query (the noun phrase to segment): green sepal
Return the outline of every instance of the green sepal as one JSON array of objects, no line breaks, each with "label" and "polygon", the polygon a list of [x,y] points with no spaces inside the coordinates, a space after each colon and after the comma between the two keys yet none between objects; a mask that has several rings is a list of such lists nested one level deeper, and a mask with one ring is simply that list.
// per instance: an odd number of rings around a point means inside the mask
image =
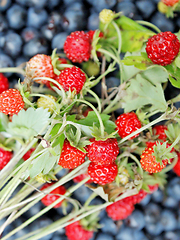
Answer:
[{"label": "green sepal", "polygon": [[54,49],[51,56],[51,61],[53,68],[55,74],[58,75],[60,74],[60,71],[58,70],[56,65],[60,63],[58,55],[56,53],[57,49]]},{"label": "green sepal", "polygon": [[156,145],[153,146],[154,153],[151,155],[155,156],[156,160],[156,162],[160,162],[162,165],[162,161],[165,159],[167,159],[170,165],[171,162],[170,159],[174,157],[174,154],[169,151],[168,153],[167,150],[167,142],[165,142],[161,144],[161,143],[157,141]]}]

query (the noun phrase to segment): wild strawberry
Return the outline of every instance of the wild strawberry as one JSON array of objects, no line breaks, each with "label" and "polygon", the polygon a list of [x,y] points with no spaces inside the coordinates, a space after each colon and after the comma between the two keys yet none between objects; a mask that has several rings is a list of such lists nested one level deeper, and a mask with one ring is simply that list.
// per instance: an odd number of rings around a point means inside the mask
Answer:
[{"label": "wild strawberry", "polygon": [[90,57],[91,51],[91,45],[89,36],[83,31],[74,31],[76,32],[72,32],[69,36],[68,35],[64,44],[64,51],[67,56],[72,62],[76,62],[81,63],[84,61],[88,61]]},{"label": "wild strawberry", "polygon": [[124,201],[130,204],[134,205],[139,203],[146,197],[147,193],[147,192],[142,189],[140,189],[140,190],[137,194],[133,195],[130,196],[123,199]]},{"label": "wild strawberry", "polygon": [[110,138],[108,139],[104,140],[106,141],[100,140],[96,141],[95,139],[90,139],[91,143],[92,142],[87,148],[88,153],[87,156],[88,156],[90,161],[95,163],[98,164],[109,164],[114,163],[115,159],[116,160],[118,153],[119,155],[119,150],[118,143],[116,138]]},{"label": "wild strawberry", "polygon": [[56,98],[53,96],[49,94],[48,94],[43,96],[39,98],[38,98],[37,102],[37,106],[38,108],[43,107],[44,109],[48,109],[52,114],[53,112],[56,108],[55,101],[56,103]]},{"label": "wild strawberry", "polygon": [[[32,77],[30,78],[46,77],[54,79],[55,76],[52,64],[52,61],[50,56],[43,54],[38,54],[34,56],[27,62],[26,75]],[[49,81],[46,80],[38,79],[34,80],[39,83],[41,83],[45,84]]]},{"label": "wild strawberry", "polygon": [[[73,179],[74,182],[77,183],[81,182],[83,180],[87,177],[89,176],[87,172],[83,174],[81,174],[79,175],[74,178]],[[93,182],[90,178],[86,183],[92,183]]]},{"label": "wild strawberry", "polygon": [[147,43],[146,46],[146,51],[149,59],[155,64],[161,65],[164,66],[172,63],[178,54],[179,52],[180,47],[180,43],[176,35],[168,31],[166,32],[162,32],[155,35],[149,38]]},{"label": "wild strawberry", "polygon": [[173,169],[173,170],[176,174],[176,175],[180,177],[180,152],[178,152],[177,155],[178,155],[178,159],[176,164]]},{"label": "wild strawberry", "polygon": [[69,88],[71,91],[75,90],[77,95],[80,92],[86,80],[86,77],[84,73],[82,72],[80,68],[74,66],[70,68],[67,68],[61,71],[60,75],[56,75],[55,80],[62,86],[65,91],[69,91]]},{"label": "wild strawberry", "polygon": [[60,63],[61,64],[68,64],[68,60],[64,58],[60,58],[58,59]]},{"label": "wild strawberry", "polygon": [[168,126],[162,125],[157,125],[153,127],[152,130],[154,135],[158,135],[158,138],[165,141],[167,138],[167,136],[165,132],[168,128],[166,127]]},{"label": "wild strawberry", "polygon": [[65,227],[65,233],[68,239],[69,240],[88,240],[92,238],[93,236],[93,231],[85,230],[87,229],[83,228],[82,224],[79,222],[81,221],[77,221]]},{"label": "wild strawberry", "polygon": [[2,170],[8,163],[11,159],[13,155],[14,154],[10,151],[7,151],[2,148],[0,148],[0,170]]},{"label": "wild strawberry", "polygon": [[134,205],[130,202],[124,201],[124,199],[117,201],[106,207],[106,211],[108,216],[115,221],[120,220],[126,219],[133,211],[134,209]]},{"label": "wild strawberry", "polygon": [[23,157],[22,157],[24,161],[25,161],[30,158],[30,157],[32,153],[33,151],[34,153],[35,148],[32,148],[26,152]]},{"label": "wild strawberry", "polygon": [[3,73],[0,73],[0,93],[1,93],[9,88],[9,81],[8,80]]},{"label": "wild strawberry", "polygon": [[[96,30],[91,30],[87,32],[87,34],[92,42],[94,35],[94,34]],[[101,32],[99,34],[100,39],[101,38],[105,35]]]},{"label": "wild strawberry", "polygon": [[148,172],[151,173],[155,173],[159,172],[164,168],[165,168],[168,163],[168,160],[167,159],[163,159],[161,162],[157,162],[156,159],[157,158],[153,155],[152,154],[154,153],[154,149],[153,148],[149,148],[147,147],[142,153],[140,162],[143,169]]},{"label": "wild strawberry", "polygon": [[109,9],[104,9],[100,12],[99,17],[100,21],[105,24],[111,22],[113,20],[114,16],[115,15],[113,11]]},{"label": "wild strawberry", "polygon": [[87,117],[88,113],[91,111],[93,111],[93,109],[89,107],[87,107],[83,113],[83,116],[86,117]]},{"label": "wild strawberry", "polygon": [[20,93],[17,89],[10,89],[3,91],[0,95],[0,112],[2,112],[7,115],[13,115],[18,113],[24,106],[24,102],[22,97]]},{"label": "wild strawberry", "polygon": [[62,150],[58,164],[62,166],[64,168],[73,169],[77,167],[82,164],[85,160],[86,153],[85,153],[74,147],[70,145],[69,141],[66,139],[64,142]]},{"label": "wild strawberry", "polygon": [[[61,197],[62,194],[63,196],[66,192],[66,190],[64,186],[60,186],[56,188],[44,197],[41,200],[42,203],[46,206],[48,206],[55,201]],[[48,183],[44,184],[40,190],[42,191],[43,190],[53,185],[55,183],[51,182],[53,183]],[[61,205],[63,201],[62,199],[62,201],[55,205],[53,208],[59,208]]]},{"label": "wild strawberry", "polygon": [[179,0],[161,0],[161,3],[162,1],[165,5],[170,6],[174,6],[177,2],[178,4]]},{"label": "wild strawberry", "polygon": [[[119,116],[118,117],[115,123],[116,123],[117,128],[116,129],[118,130],[118,134],[119,134],[121,138],[123,138],[127,136],[135,131],[140,128],[141,128],[141,123],[138,118],[136,114],[134,112],[130,112],[128,113],[124,113]],[[136,134],[136,135],[130,138],[131,139],[132,139],[138,136],[140,134]]]},{"label": "wild strawberry", "polygon": [[152,193],[158,190],[159,185],[157,184],[153,184],[155,185],[148,185],[150,192],[151,193]]},{"label": "wild strawberry", "polygon": [[89,165],[88,169],[88,173],[91,178],[91,180],[95,183],[102,185],[104,185],[108,183],[110,183],[114,181],[118,173],[118,168],[116,164],[114,163],[103,165],[99,165],[93,162],[92,161]]}]

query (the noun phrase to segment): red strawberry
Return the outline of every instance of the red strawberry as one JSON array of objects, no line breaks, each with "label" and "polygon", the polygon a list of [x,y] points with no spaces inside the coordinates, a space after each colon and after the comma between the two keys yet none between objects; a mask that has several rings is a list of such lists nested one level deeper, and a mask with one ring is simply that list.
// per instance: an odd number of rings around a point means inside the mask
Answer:
[{"label": "red strawberry", "polygon": [[64,168],[73,169],[77,167],[82,164],[85,160],[86,153],[85,153],[74,147],[70,145],[69,141],[65,139],[62,150],[58,164],[62,166]]},{"label": "red strawberry", "polygon": [[63,58],[59,58],[58,61],[59,59],[60,64],[68,64],[68,63],[67,59]]},{"label": "red strawberry", "polygon": [[91,111],[93,111],[93,109],[89,107],[87,107],[83,113],[83,116],[86,117],[87,117],[88,113]]},{"label": "red strawberry", "polygon": [[[96,30],[91,30],[87,32],[88,35],[91,41],[93,40],[93,37]],[[100,39],[101,38],[105,35],[101,32],[99,34]]]},{"label": "red strawberry", "polygon": [[148,172],[151,173],[155,173],[159,172],[164,168],[165,168],[168,163],[168,160],[163,158],[162,163],[156,161],[156,157],[153,155],[152,154],[154,153],[154,149],[153,148],[149,148],[147,147],[142,153],[140,162],[143,169]]},{"label": "red strawberry", "polygon": [[2,112],[7,115],[13,115],[18,113],[24,106],[24,102],[22,97],[20,93],[17,89],[9,89],[7,90],[6,90],[0,94],[0,112]]},{"label": "red strawberry", "polygon": [[153,127],[152,130],[154,135],[158,135],[158,138],[165,141],[167,138],[167,134],[166,136],[165,130],[169,129],[166,127],[168,126],[162,125],[157,125]]},{"label": "red strawberry", "polygon": [[[140,128],[141,128],[141,123],[138,118],[136,114],[134,112],[130,112],[128,113],[124,113],[120,115],[117,119],[115,123],[116,123],[117,128],[116,129],[118,130],[118,134],[119,134],[121,138],[123,138],[127,136],[135,131]],[[132,139],[138,136],[140,134],[136,134],[136,135],[130,138],[131,139]]]},{"label": "red strawberry", "polygon": [[124,199],[117,201],[106,207],[106,211],[108,216],[115,221],[120,220],[126,219],[133,211],[134,209],[134,205],[130,202],[124,201]]},{"label": "red strawberry", "polygon": [[99,165],[93,162],[92,161],[89,165],[88,169],[88,173],[91,178],[91,180],[95,183],[102,185],[104,185],[108,183],[110,183],[114,181],[118,173],[118,168],[116,164],[114,163],[103,165]]},{"label": "red strawberry", "polygon": [[[41,200],[42,203],[46,206],[48,206],[55,201],[61,197],[60,195],[64,195],[66,192],[66,190],[64,186],[60,186],[56,188],[44,197]],[[53,185],[55,183],[51,182],[53,183],[48,183],[44,184],[40,190],[42,191],[43,190]],[[61,205],[63,201],[62,199],[62,201],[55,205],[53,208],[59,208]]]},{"label": "red strawberry", "polygon": [[[26,76],[30,75],[31,78],[46,77],[54,79],[55,76],[53,68],[52,63],[51,57],[44,54],[38,54],[34,56],[27,62]],[[41,83],[45,84],[49,81],[46,80],[38,79],[34,80],[39,83]]]},{"label": "red strawberry", "polygon": [[158,186],[159,188],[158,184],[154,184],[156,185],[148,185],[150,192],[151,193],[152,193],[158,190]]},{"label": "red strawberry", "polygon": [[25,161],[30,158],[30,157],[32,153],[35,149],[36,148],[31,148],[30,150],[25,153],[23,157],[22,157],[24,161]]},{"label": "red strawberry", "polygon": [[[89,176],[87,172],[83,174],[81,174],[79,175],[74,178],[73,179],[74,182],[77,183],[81,182],[83,180],[87,177]],[[86,182],[87,183],[92,183],[93,182],[91,179]]]},{"label": "red strawberry", "polygon": [[178,4],[179,0],[161,0],[161,3],[162,1],[165,5],[170,6],[174,6],[177,2]]},{"label": "red strawberry", "polygon": [[83,228],[83,227],[80,222],[81,221],[77,221],[65,227],[65,233],[68,239],[69,240],[88,240],[92,238],[93,236],[93,231],[89,231]]},{"label": "red strawberry", "polygon": [[176,175],[180,177],[180,152],[178,152],[177,155],[178,155],[178,159],[176,164],[173,169],[173,170],[176,174]]},{"label": "red strawberry", "polygon": [[13,155],[14,154],[10,151],[7,151],[2,148],[0,148],[0,170],[2,170],[8,163],[11,159]]},{"label": "red strawberry", "polygon": [[139,203],[146,197],[147,193],[147,192],[142,189],[140,189],[140,190],[137,194],[133,195],[130,196],[125,198],[124,201],[130,204],[134,205]]},{"label": "red strawberry", "polygon": [[147,43],[146,46],[146,51],[148,56],[154,64],[156,64],[164,66],[172,63],[178,54],[179,52],[180,47],[180,43],[176,35],[168,31],[169,32],[162,32],[155,35],[149,38]]},{"label": "red strawberry", "polygon": [[91,51],[91,44],[90,39],[88,34],[84,33],[84,31],[74,31],[76,32],[72,32],[69,36],[68,35],[64,44],[64,51],[69,59],[73,62],[76,62],[81,63],[84,61],[88,61],[90,57]]},{"label": "red strawberry", "polygon": [[1,93],[9,88],[9,81],[8,80],[3,73],[0,73],[0,93]]},{"label": "red strawberry", "polygon": [[116,160],[118,153],[119,155],[119,150],[118,143],[116,138],[110,138],[105,140],[105,141],[100,140],[96,141],[94,138],[89,140],[93,143],[89,144],[87,149],[88,153],[87,155],[89,158],[89,160],[97,164],[109,164],[114,163],[115,159]]},{"label": "red strawberry", "polygon": [[70,68],[67,68],[61,71],[60,75],[56,75],[55,80],[62,86],[65,91],[69,91],[69,88],[71,91],[75,90],[77,94],[80,92],[86,80],[86,76],[85,75],[81,70],[80,68],[74,66]]}]

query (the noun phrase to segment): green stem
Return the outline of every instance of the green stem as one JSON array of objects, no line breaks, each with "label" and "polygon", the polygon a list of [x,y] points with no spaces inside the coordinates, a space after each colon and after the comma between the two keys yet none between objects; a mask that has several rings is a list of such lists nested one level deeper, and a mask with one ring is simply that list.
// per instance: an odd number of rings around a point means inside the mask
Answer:
[{"label": "green stem", "polygon": [[84,204],[85,209],[90,203],[97,195],[96,191],[95,193],[94,191],[86,201]]},{"label": "green stem", "polygon": [[156,31],[158,33],[162,32],[161,31],[158,27],[153,24],[149,22],[138,20],[140,21],[135,21],[138,23],[142,25],[148,26],[149,27]]},{"label": "green stem", "polygon": [[98,52],[100,52],[104,54],[109,56],[114,60],[120,65],[120,59],[119,59],[114,55],[110,52],[104,49],[100,48],[99,47]]},{"label": "green stem", "polygon": [[163,157],[163,156],[170,152],[175,145],[180,141],[180,135],[178,135],[178,136],[172,144],[166,149],[161,157],[162,159]]},{"label": "green stem", "polygon": [[90,103],[86,101],[81,99],[78,99],[75,101],[80,102],[81,102],[89,106],[93,109],[97,116],[100,124],[101,137],[104,138],[104,125],[100,115],[96,108]]},{"label": "green stem", "polygon": [[112,21],[112,23],[116,30],[118,37],[118,51],[117,51],[119,55],[121,53],[122,41],[121,33],[119,28],[115,21]]},{"label": "green stem", "polygon": [[172,169],[173,169],[176,164],[178,160],[178,156],[176,154],[176,156],[173,160],[173,162],[163,169],[162,169],[161,173],[163,173],[163,174],[168,172]]},{"label": "green stem", "polygon": [[18,73],[23,75],[24,77],[25,75],[25,71],[23,69],[16,67],[9,67],[7,68],[0,68],[0,72],[5,72],[3,73],[9,72]]},{"label": "green stem", "polygon": [[95,98],[98,105],[98,110],[100,114],[101,112],[101,108],[102,110],[101,105],[101,103],[99,97],[91,90],[87,88],[86,87],[86,91],[89,92],[93,97],[94,95],[94,99]]}]

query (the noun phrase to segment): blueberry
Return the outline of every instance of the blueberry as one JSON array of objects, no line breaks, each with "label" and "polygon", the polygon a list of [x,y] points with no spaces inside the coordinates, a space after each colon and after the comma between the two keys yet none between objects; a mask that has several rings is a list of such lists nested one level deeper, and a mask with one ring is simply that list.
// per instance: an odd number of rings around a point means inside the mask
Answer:
[{"label": "blueberry", "polygon": [[133,17],[137,14],[137,10],[136,7],[134,3],[129,1],[124,1],[126,2],[119,2],[116,7],[116,11],[118,12],[122,12],[122,14],[130,18],[135,18]]},{"label": "blueberry", "polygon": [[97,13],[93,13],[88,17],[87,22],[87,29],[90,30],[95,30],[99,28],[99,14]]},{"label": "blueberry", "polygon": [[51,10],[58,6],[62,1],[63,0],[48,0],[47,3],[46,7],[50,10]]},{"label": "blueberry", "polygon": [[130,216],[126,218],[125,222],[127,226],[137,230],[140,230],[144,228],[145,224],[145,220],[143,212],[139,210],[135,210]]},{"label": "blueberry", "polygon": [[21,36],[24,42],[27,42],[36,37],[40,36],[39,32],[38,31],[38,30],[33,27],[27,27],[23,29],[21,33]]},{"label": "blueberry", "polygon": [[114,221],[110,218],[108,217],[104,217],[106,218],[102,218],[99,223],[100,223],[101,227],[102,225],[101,230],[102,232],[111,234],[115,236],[117,234],[118,230],[118,228]]},{"label": "blueberry", "polygon": [[65,31],[69,33],[75,31],[80,30],[84,30],[86,26],[85,16],[84,13],[83,13],[79,11],[72,11],[66,10],[63,16],[63,21],[62,26]]},{"label": "blueberry", "polygon": [[53,235],[53,236],[51,240],[67,240],[67,237],[64,235],[65,236]]},{"label": "blueberry", "polygon": [[70,202],[66,202],[66,206],[61,207],[56,209],[56,210],[60,216],[63,216],[70,213],[72,211],[73,207],[73,206]]},{"label": "blueberry", "polygon": [[62,50],[64,46],[64,43],[68,35],[66,32],[62,32],[60,33],[59,33],[53,37],[51,44],[51,48],[53,49],[57,48],[57,50]]},{"label": "blueberry", "polygon": [[161,223],[159,222],[155,223],[147,223],[145,226],[146,231],[151,235],[154,237],[155,236],[156,236],[160,235],[163,231],[163,227]]},{"label": "blueberry", "polygon": [[21,6],[17,4],[13,4],[7,11],[6,16],[10,27],[14,29],[20,29],[25,26],[26,22],[26,12],[25,8],[24,8]]},{"label": "blueberry", "polygon": [[48,54],[48,42],[42,37],[37,37],[33,39],[26,43],[23,47],[23,54],[27,57],[31,57],[39,53],[44,54]]},{"label": "blueberry", "polygon": [[[13,67],[14,65],[13,61],[11,57],[3,53],[1,53],[0,56],[0,68]],[[8,77],[12,75],[12,73],[8,73],[8,72],[4,74]]]},{"label": "blueberry", "polygon": [[[38,221],[34,221],[31,225],[30,223],[29,230],[30,231],[35,231],[41,228],[49,226],[52,222],[53,224],[53,221],[49,218],[45,217],[41,217]],[[49,234],[48,235],[41,238],[41,240],[51,240],[53,235],[53,233]]]},{"label": "blueberry", "polygon": [[136,5],[137,7],[140,11],[142,16],[146,19],[150,17],[155,10],[156,9],[156,5],[150,0],[138,0],[137,2],[136,0]]},{"label": "blueberry", "polygon": [[169,18],[165,18],[167,17],[163,14],[159,12],[157,12],[151,17],[150,22],[151,22],[155,25],[162,31],[164,32],[165,31],[169,31],[174,32],[175,27],[173,22],[174,21]]},{"label": "blueberry", "polygon": [[114,237],[112,235],[105,233],[101,233],[101,232],[97,234],[96,240],[114,240]]},{"label": "blueberry", "polygon": [[102,11],[104,9],[112,9],[116,4],[116,0],[97,0],[99,1],[93,0],[88,1],[90,0],[87,1],[92,5],[94,9],[98,12]]},{"label": "blueberry", "polygon": [[8,25],[7,21],[3,15],[4,14],[0,13],[0,33],[1,33],[7,30],[8,29]]},{"label": "blueberry", "polygon": [[[74,0],[64,0],[65,7],[66,6],[67,6],[74,3]],[[76,0],[76,2],[82,2],[84,0]]]},{"label": "blueberry", "polygon": [[163,240],[180,240],[180,231],[167,231],[169,232],[165,232],[163,236]]},{"label": "blueberry", "polygon": [[30,7],[40,8],[44,8],[49,0],[40,0],[42,1],[36,0],[27,0],[26,3],[27,6]]},{"label": "blueberry", "polygon": [[179,204],[179,201],[176,199],[170,196],[168,196],[163,200],[162,205],[167,208],[172,208],[177,209]]},{"label": "blueberry", "polygon": [[163,201],[164,195],[163,191],[162,190],[158,188],[157,191],[153,192],[151,195],[153,201],[157,203],[161,203]]},{"label": "blueberry", "polygon": [[145,206],[150,202],[151,198],[151,194],[147,194],[145,198],[139,203],[141,206]]},{"label": "blueberry", "polygon": [[166,209],[164,209],[161,214],[161,218],[160,219],[161,223],[163,226],[165,231],[172,231],[176,229],[177,223],[176,216],[174,212],[170,210]]},{"label": "blueberry", "polygon": [[88,199],[92,192],[89,188],[84,185],[83,185],[80,187],[76,190],[75,189],[74,196],[75,198],[82,203],[83,203]]},{"label": "blueberry", "polygon": [[[17,232],[14,236],[14,239],[17,239],[24,236],[25,235],[29,233],[29,229],[30,228],[26,227],[24,228],[23,228]],[[13,222],[14,224],[14,228],[16,228],[23,224],[23,223],[25,220],[25,219],[21,217],[17,219],[15,219],[17,220]]]},{"label": "blueberry", "polygon": [[31,8],[28,8],[27,15],[27,26],[30,27],[41,28],[41,26],[42,26],[46,23],[48,18],[48,14],[46,10],[44,9],[37,9],[33,7],[29,7]]},{"label": "blueberry", "polygon": [[78,11],[85,13],[86,11],[86,9],[83,3],[81,2],[73,2],[67,6],[67,10],[70,11],[71,11],[80,12]]},{"label": "blueberry", "polygon": [[7,34],[5,38],[4,49],[5,52],[9,55],[15,58],[16,57],[21,53],[22,47],[23,42],[19,34],[18,34],[14,32],[11,32]]},{"label": "blueberry", "polygon": [[10,0],[0,0],[0,11],[5,11],[9,8],[12,3],[12,1]]},{"label": "blueberry", "polygon": [[116,240],[133,240],[131,239],[136,240],[148,240],[148,239],[142,231],[138,231],[134,229],[128,227],[124,227],[126,228],[121,229],[117,235],[116,238]]},{"label": "blueberry", "polygon": [[174,177],[176,178],[171,179],[168,184],[167,189],[167,191],[168,195],[174,198],[179,201],[180,201],[180,178],[178,177]]}]

